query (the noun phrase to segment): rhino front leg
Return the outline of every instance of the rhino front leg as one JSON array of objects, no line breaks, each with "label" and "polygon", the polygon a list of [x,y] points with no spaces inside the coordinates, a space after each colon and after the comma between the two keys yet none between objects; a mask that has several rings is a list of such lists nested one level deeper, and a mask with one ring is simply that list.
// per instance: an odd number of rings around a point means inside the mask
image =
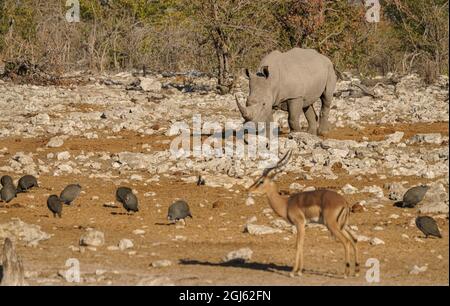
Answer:
[{"label": "rhino front leg", "polygon": [[317,135],[317,124],[318,118],[313,106],[314,105],[311,105],[303,109],[306,118],[308,122],[308,128],[307,132],[314,135]]},{"label": "rhino front leg", "polygon": [[300,122],[300,116],[303,111],[303,99],[299,98],[295,99],[293,99],[288,101],[288,121],[291,132],[297,132],[301,131]]}]

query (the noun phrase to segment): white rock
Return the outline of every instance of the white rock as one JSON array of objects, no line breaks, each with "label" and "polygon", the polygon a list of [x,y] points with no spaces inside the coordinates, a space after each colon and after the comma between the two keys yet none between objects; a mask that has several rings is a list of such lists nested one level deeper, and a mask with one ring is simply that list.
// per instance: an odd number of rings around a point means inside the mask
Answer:
[{"label": "white rock", "polygon": [[29,246],[36,246],[41,241],[50,239],[51,236],[47,233],[42,231],[40,226],[26,223],[17,218],[12,218],[10,222],[0,224],[0,239],[2,240],[6,238],[9,238],[14,241],[18,239],[25,242]]},{"label": "white rock", "polygon": [[249,206],[254,205],[255,203],[254,199],[251,197],[247,197],[246,201],[246,205]]},{"label": "white rock", "polygon": [[124,250],[131,248],[133,248],[134,244],[133,243],[130,239],[121,239],[118,245],[119,249],[123,251]]},{"label": "white rock", "polygon": [[139,181],[143,181],[143,177],[142,176],[137,174],[134,174],[130,176],[131,181],[132,180]]},{"label": "white rock", "polygon": [[142,235],[146,233],[145,230],[139,229],[137,229],[132,232],[134,235]]},{"label": "white rock", "polygon": [[237,261],[247,261],[251,259],[253,252],[250,248],[242,248],[237,250],[229,252],[223,259],[224,262]]},{"label": "white rock", "polygon": [[297,231],[295,226],[289,223],[283,219],[276,219],[271,221],[271,224],[273,227],[288,231],[295,234]]},{"label": "white rock", "polygon": [[346,184],[346,185],[342,187],[342,192],[343,190],[344,194],[353,194],[357,192],[358,190],[357,188],[349,184]]},{"label": "white rock", "polygon": [[91,229],[81,236],[80,241],[80,245],[83,246],[90,246],[94,247],[101,246],[105,243],[104,233],[100,231]]},{"label": "white rock", "polygon": [[66,160],[70,159],[70,155],[71,156],[69,152],[67,151],[62,151],[64,152],[59,152],[57,155],[57,160]]},{"label": "white rock", "polygon": [[139,79],[141,88],[145,91],[156,92],[160,92],[162,88],[162,84],[158,81],[154,79],[145,77],[140,77]]},{"label": "white rock", "polygon": [[438,145],[442,143],[442,137],[440,133],[430,133],[428,134],[417,134],[413,136],[410,140],[411,143],[421,143],[438,144]]},{"label": "white rock", "polygon": [[256,235],[262,235],[271,234],[280,233],[283,231],[282,230],[263,225],[258,225],[250,223],[247,223],[244,232],[248,232],[249,234]]},{"label": "white rock", "polygon": [[317,189],[313,186],[310,186],[306,187],[301,191],[306,192],[307,192],[316,190]]},{"label": "white rock", "polygon": [[375,237],[371,239],[370,242],[371,245],[379,245],[383,244],[384,246],[385,242],[384,241],[376,237]]},{"label": "white rock", "polygon": [[292,183],[291,183],[289,187],[290,189],[295,190],[302,190],[305,186],[300,184],[296,182]]},{"label": "white rock", "polygon": [[47,147],[54,148],[61,147],[64,143],[64,139],[58,136],[54,136],[56,137],[52,137],[47,144]]},{"label": "white rock", "polygon": [[167,267],[172,265],[172,262],[169,260],[158,260],[151,263],[152,267],[157,268],[163,267]]},{"label": "white rock", "polygon": [[387,135],[386,136],[385,138],[386,142],[391,143],[399,143],[402,139],[404,135],[404,132],[398,131],[395,132],[395,133]]},{"label": "white rock", "polygon": [[422,273],[428,270],[426,269],[429,267],[425,266],[427,265],[420,267],[416,265],[415,264],[413,268],[409,273],[412,275],[419,275],[417,274]]}]

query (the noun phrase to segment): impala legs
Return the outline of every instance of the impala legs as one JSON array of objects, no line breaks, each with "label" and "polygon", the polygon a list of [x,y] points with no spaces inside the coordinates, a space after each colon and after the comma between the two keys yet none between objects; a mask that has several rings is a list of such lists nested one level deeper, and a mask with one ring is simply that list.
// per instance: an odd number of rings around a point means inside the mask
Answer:
[{"label": "impala legs", "polygon": [[344,233],[345,229],[340,229],[338,224],[334,222],[330,224],[328,224],[328,228],[333,235],[343,244],[345,252],[345,277],[349,276],[350,272],[350,245],[352,240],[347,237],[348,233]]},{"label": "impala legs", "polygon": [[291,278],[297,275],[300,276],[302,275],[303,267],[303,250],[305,231],[305,224],[306,223],[302,222],[301,223],[297,223],[296,227],[297,229],[297,246],[295,262],[292,272],[290,274]]},{"label": "impala legs", "polygon": [[342,232],[347,238],[350,242],[351,245],[353,249],[355,262],[355,273],[357,276],[360,270],[359,257],[359,255],[357,247],[357,240],[349,230],[345,227],[344,228]]}]

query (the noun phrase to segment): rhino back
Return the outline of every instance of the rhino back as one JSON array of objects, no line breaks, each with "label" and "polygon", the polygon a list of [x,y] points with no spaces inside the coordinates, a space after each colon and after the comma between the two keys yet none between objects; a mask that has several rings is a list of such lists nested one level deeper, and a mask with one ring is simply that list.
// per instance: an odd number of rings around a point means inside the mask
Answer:
[{"label": "rhino back", "polygon": [[295,48],[283,53],[276,51],[272,52],[262,60],[260,66],[269,66],[270,75],[276,104],[291,98],[303,97],[309,103],[315,102],[323,93],[327,83],[329,73],[334,73],[333,69],[333,65],[329,59],[325,56],[312,49]]}]

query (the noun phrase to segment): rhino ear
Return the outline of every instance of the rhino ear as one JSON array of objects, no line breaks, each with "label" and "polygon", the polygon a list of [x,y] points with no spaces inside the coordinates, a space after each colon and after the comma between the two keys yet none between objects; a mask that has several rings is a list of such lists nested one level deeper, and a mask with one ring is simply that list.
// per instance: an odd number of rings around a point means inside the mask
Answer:
[{"label": "rhino ear", "polygon": [[250,72],[246,67],[245,71],[247,78],[250,78]]},{"label": "rhino ear", "polygon": [[263,66],[262,70],[264,75],[266,79],[269,77],[269,67],[267,66]]}]

